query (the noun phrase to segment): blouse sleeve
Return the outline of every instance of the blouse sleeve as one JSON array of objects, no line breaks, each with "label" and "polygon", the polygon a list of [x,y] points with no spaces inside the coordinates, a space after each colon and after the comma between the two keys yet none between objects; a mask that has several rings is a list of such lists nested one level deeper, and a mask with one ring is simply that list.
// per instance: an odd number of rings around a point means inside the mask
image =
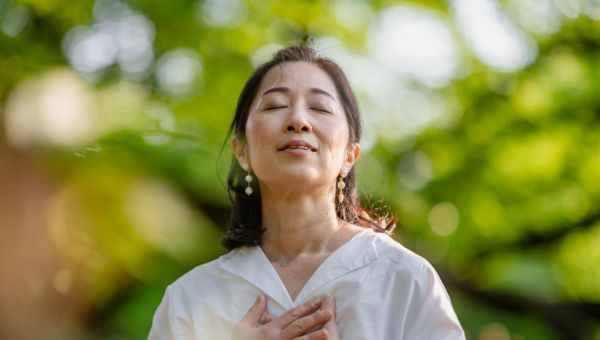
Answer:
[{"label": "blouse sleeve", "polygon": [[166,291],[162,301],[159,306],[154,315],[152,326],[148,338],[150,340],[179,340],[194,339],[193,328],[182,303],[181,299],[178,299],[176,292],[173,291],[173,287],[169,286]]},{"label": "blouse sleeve", "polygon": [[421,304],[415,320],[410,329],[407,339],[464,340],[465,338],[464,332],[453,309],[450,299],[438,275],[428,262],[422,265],[421,270],[421,275],[418,290],[423,294],[421,299],[419,299]]}]

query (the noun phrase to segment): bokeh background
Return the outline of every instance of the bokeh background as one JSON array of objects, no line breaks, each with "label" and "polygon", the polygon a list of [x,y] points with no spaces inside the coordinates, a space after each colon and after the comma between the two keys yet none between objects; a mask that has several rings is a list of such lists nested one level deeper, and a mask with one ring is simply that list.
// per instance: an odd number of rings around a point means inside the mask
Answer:
[{"label": "bokeh background", "polygon": [[337,60],[348,73],[360,101],[365,127],[358,176],[363,202],[377,210],[397,212],[400,222],[394,237],[433,263],[445,282],[469,339],[600,339],[600,1],[588,0],[463,0],[441,1],[339,0],[333,1],[185,0],[0,0],[0,339],[144,339],[166,286],[185,272],[226,252],[218,243],[229,215],[228,200],[223,182],[231,158],[226,133],[240,91],[251,70],[280,47],[311,37],[318,51]]}]

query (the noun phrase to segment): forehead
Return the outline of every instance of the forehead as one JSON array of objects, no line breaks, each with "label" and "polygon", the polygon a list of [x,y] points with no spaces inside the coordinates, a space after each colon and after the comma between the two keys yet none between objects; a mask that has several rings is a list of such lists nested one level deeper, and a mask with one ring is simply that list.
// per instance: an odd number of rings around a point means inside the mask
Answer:
[{"label": "forehead", "polygon": [[286,87],[293,91],[302,92],[310,90],[312,88],[316,88],[327,91],[337,100],[337,92],[332,79],[326,72],[319,67],[311,63],[305,62],[288,62],[277,65],[270,69],[264,77],[258,91],[258,95],[260,95],[269,89],[275,87]]}]

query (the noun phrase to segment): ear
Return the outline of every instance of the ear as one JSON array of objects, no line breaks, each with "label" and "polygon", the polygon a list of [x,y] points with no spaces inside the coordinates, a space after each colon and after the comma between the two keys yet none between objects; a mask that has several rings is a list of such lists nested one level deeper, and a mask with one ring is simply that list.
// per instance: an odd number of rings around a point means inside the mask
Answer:
[{"label": "ear", "polygon": [[231,141],[232,148],[234,155],[236,158],[240,166],[245,169],[246,169],[247,166],[249,169],[249,162],[246,153],[246,143],[236,136],[234,136]]},{"label": "ear", "polygon": [[354,165],[358,159],[360,155],[360,145],[357,143],[352,143],[347,146],[344,162],[343,164],[342,171],[346,175],[349,171]]}]

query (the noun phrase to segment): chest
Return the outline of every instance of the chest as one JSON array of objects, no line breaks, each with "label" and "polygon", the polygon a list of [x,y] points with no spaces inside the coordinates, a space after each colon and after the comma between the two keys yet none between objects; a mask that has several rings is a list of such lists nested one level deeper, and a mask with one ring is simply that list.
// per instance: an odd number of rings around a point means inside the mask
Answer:
[{"label": "chest", "polygon": [[286,265],[281,265],[278,263],[273,263],[274,269],[280,278],[292,300],[294,301],[305,285],[325,260],[329,254],[320,254],[318,255],[305,255],[299,256],[290,263]]},{"label": "chest", "polygon": [[[311,285],[308,295],[297,302],[299,304],[311,297],[320,296],[327,293],[334,296],[336,303],[336,322],[342,339],[398,339],[392,335],[405,333],[404,322],[412,321],[410,314],[416,314],[409,305],[411,300],[410,293],[415,291],[409,283],[405,286],[391,280],[384,274],[372,271],[368,268],[361,268],[353,271],[348,271],[332,280],[321,281],[325,284]],[[219,285],[208,297],[203,295],[202,299],[192,305],[198,309],[193,314],[199,319],[195,323],[199,338],[216,339],[229,339],[232,327],[240,320],[256,300],[256,296],[261,292],[267,295],[268,312],[274,316],[279,316],[290,308],[272,297],[282,296],[277,292],[277,287],[268,285],[274,278],[264,276],[263,284],[251,285],[241,281],[235,275],[224,278],[228,285]],[[290,284],[299,282],[296,276],[304,271],[305,275],[301,277],[306,281],[306,268],[299,268],[297,274],[285,266],[283,273],[292,274],[292,280],[286,280],[290,295],[295,301],[304,285],[298,284],[296,293],[292,296],[293,288]],[[321,270],[315,275],[319,277],[330,272]],[[393,322],[388,324],[386,320],[392,318]],[[228,287],[235,282],[239,282],[233,287]],[[215,334],[225,334],[227,336],[221,337]],[[207,309],[215,312],[206,313]],[[215,331],[209,334],[207,330]],[[420,310],[420,303],[416,311]]]}]

